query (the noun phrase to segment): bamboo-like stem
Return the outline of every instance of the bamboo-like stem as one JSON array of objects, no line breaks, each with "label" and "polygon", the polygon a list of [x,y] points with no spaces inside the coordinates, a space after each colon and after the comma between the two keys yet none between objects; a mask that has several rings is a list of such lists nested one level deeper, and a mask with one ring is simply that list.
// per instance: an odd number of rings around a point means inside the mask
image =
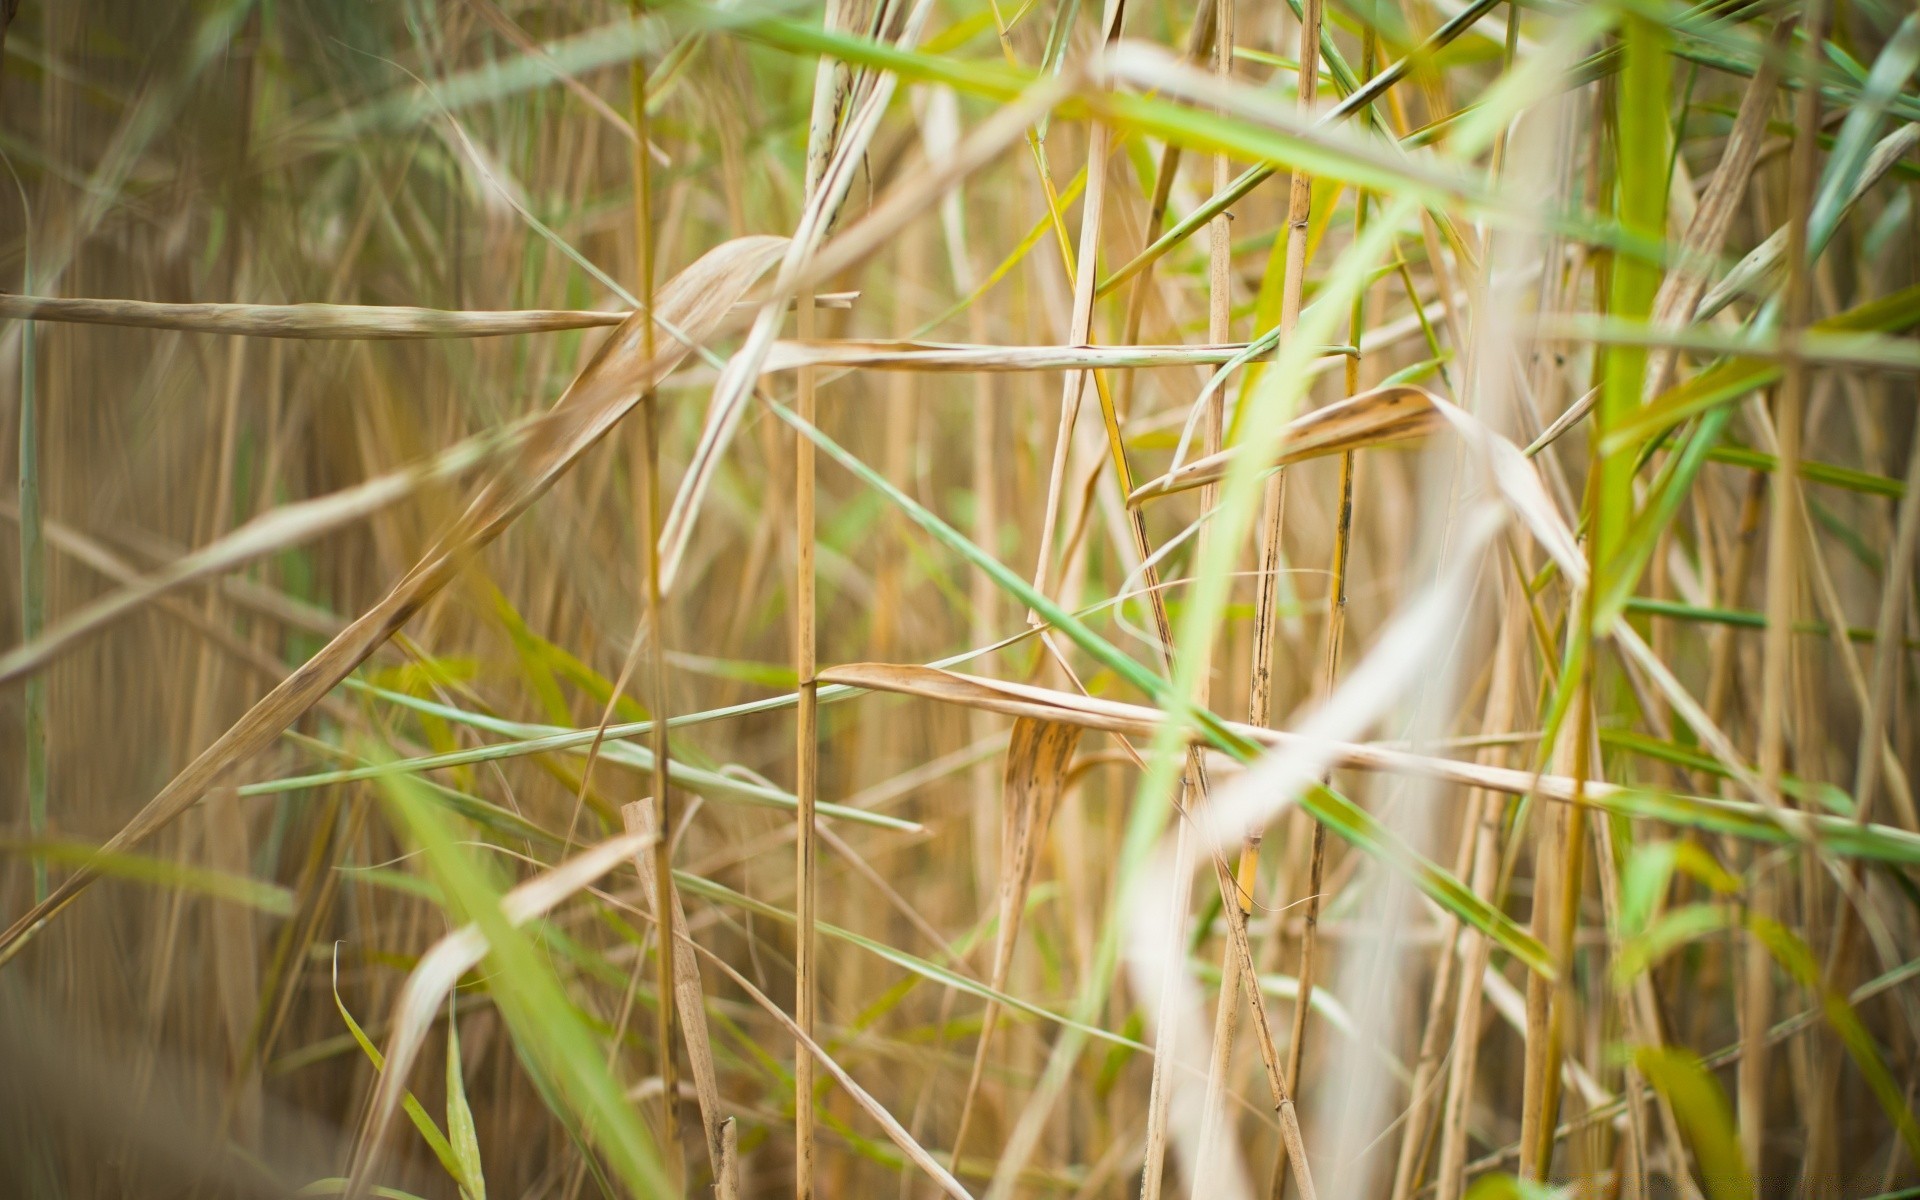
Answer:
[{"label": "bamboo-like stem", "polygon": [[[1492,950],[1491,941],[1477,930],[1468,929],[1459,952],[1465,960],[1460,969],[1460,984],[1453,1025],[1452,1050],[1440,1126],[1436,1200],[1458,1200],[1465,1190],[1469,1119],[1480,1045],[1482,983]],[[1518,674],[1526,644],[1523,622],[1504,622],[1495,653],[1493,672],[1482,728],[1485,733],[1504,732],[1513,721],[1521,684]],[[1499,883],[1502,804],[1497,795],[1475,791],[1467,817],[1474,839],[1470,886],[1481,899],[1492,901]],[[1484,763],[1498,763],[1506,756],[1500,748],[1488,748],[1477,757]],[[1502,590],[1511,594],[1514,583]]]},{"label": "bamboo-like stem", "polygon": [[631,314],[619,311],[573,310],[537,310],[463,311],[416,307],[314,303],[277,305],[233,303],[168,303],[112,298],[82,298],[0,294],[0,317],[117,327],[304,340],[394,340],[476,338],[611,327],[621,324]]},{"label": "bamboo-like stem", "polygon": [[[1240,998],[1237,960],[1231,938],[1217,1002],[1212,1056],[1207,1078],[1195,1195],[1210,1194],[1213,1182],[1207,1172],[1217,1160],[1222,1125],[1229,1122],[1224,1108],[1230,1077]],[[1231,337],[1232,279],[1232,240],[1231,215],[1223,212],[1209,224],[1209,340],[1217,342]],[[1234,0],[1215,0],[1215,30],[1212,71],[1223,84],[1231,82],[1235,15]],[[1224,388],[1214,388],[1210,394],[1203,420],[1203,447],[1206,455],[1219,454],[1224,426]],[[1220,872],[1228,924],[1243,924],[1251,907],[1251,896],[1239,880]],[[1213,186],[1217,192],[1230,181],[1232,164],[1228,156],[1220,153],[1213,158]],[[1217,504],[1218,486],[1214,485],[1201,490],[1201,510],[1209,514]],[[1203,526],[1196,560],[1206,561],[1211,526]],[[1208,706],[1208,673],[1204,671],[1196,705]]]},{"label": "bamboo-like stem", "polygon": [[[974,410],[971,423],[972,481],[974,503],[973,540],[993,553],[999,544],[1000,442],[998,428],[1000,421],[993,379],[982,372],[973,377]],[[975,881],[982,899],[992,894],[991,854],[988,850],[998,830],[999,777],[994,762],[984,758],[972,771],[976,815],[973,829],[976,846]],[[970,581],[970,645],[991,645],[997,636],[1000,590],[984,572],[973,572]],[[992,720],[984,713],[970,715],[971,739],[977,743],[992,733]],[[974,337],[983,338],[987,332],[986,312],[977,304],[969,307],[969,324]]]},{"label": "bamboo-like stem", "polygon": [[[21,646],[35,644],[44,626],[45,604],[46,541],[42,507],[36,323],[28,317],[21,325],[18,419],[18,474],[17,489],[20,563]],[[29,836],[37,840],[47,836],[48,753],[46,719],[46,682],[38,673],[27,680],[22,695],[22,734],[23,784]],[[9,161],[6,168],[19,196],[22,215],[22,287],[30,290],[36,285],[33,264],[33,210],[24,185]],[[33,901],[38,904],[47,899],[47,864],[36,856],[30,868]],[[12,16],[0,17],[0,50],[4,49],[6,27]]]},{"label": "bamboo-like stem", "polygon": [[1584,672],[1572,730],[1574,800],[1562,810],[1561,828],[1564,840],[1557,863],[1559,877],[1553,893],[1557,905],[1549,948],[1554,962],[1560,966],[1560,976],[1552,985],[1546,1032],[1544,1093],[1539,1129],[1540,1142],[1531,1177],[1544,1180],[1551,1166],[1560,1105],[1564,1092],[1562,1061],[1578,995],[1573,986],[1573,955],[1583,888],[1588,837],[1585,787],[1592,770],[1591,753],[1594,742],[1592,683],[1593,670]]},{"label": "bamboo-like stem", "polygon": [[[1410,1102],[1390,1195],[1391,1200],[1407,1200],[1428,1158],[1428,1118],[1438,1110],[1433,1092],[1447,1033],[1453,1033],[1456,1050],[1474,1037],[1457,1021],[1451,1026],[1444,1020],[1462,958],[1474,957],[1457,953],[1463,926],[1452,914],[1442,914],[1437,963],[1410,1090]],[[1481,813],[1494,803],[1485,793],[1472,794],[1461,830],[1454,872],[1462,879],[1477,878],[1476,865],[1483,851]],[[1498,733],[1510,722],[1513,699],[1513,662],[1503,660],[1511,638],[1500,636],[1487,717],[1500,716],[1497,729],[1489,720],[1485,730]],[[1477,1021],[1479,977],[1469,973],[1459,978],[1460,1008]],[[1342,462],[1342,537],[1351,536],[1351,453]],[[1519,26],[1519,5],[1509,5],[1503,64],[1511,68]],[[1504,164],[1508,131],[1503,129],[1495,140],[1488,170],[1489,180],[1497,184]],[[1335,554],[1342,568],[1333,585],[1341,589],[1340,604],[1330,612],[1330,623],[1344,618],[1345,555]],[[1480,288],[1484,294],[1493,269],[1492,236],[1490,232],[1482,249],[1487,275]],[[1369,24],[1365,50],[1365,72],[1371,75],[1376,34]],[[1360,330],[1363,314],[1357,301],[1351,329]],[[1356,225],[1364,218],[1365,192],[1357,202]],[[1466,998],[1469,992],[1475,998],[1470,1006]],[[1337,634],[1330,630],[1330,647]],[[1494,852],[1490,847],[1483,850],[1491,858]]]},{"label": "bamboo-like stem", "polygon": [[[797,681],[795,794],[799,803],[796,818],[795,1024],[810,1039],[815,1027],[818,984],[815,930],[817,890],[815,849],[818,754],[818,695],[815,634],[815,450],[809,438],[797,437],[795,453],[795,513],[796,545],[794,619],[794,659]],[[815,1073],[812,1055],[803,1046],[795,1052],[795,1191],[797,1200],[808,1200],[813,1194],[814,1124],[812,1111]],[[802,368],[796,388],[795,412],[811,424],[817,415],[814,370]],[[801,294],[796,325],[802,337],[810,336],[815,315],[811,295]]]},{"label": "bamboo-like stem", "polygon": [[[793,605],[793,655],[797,689],[795,775],[795,977],[794,1022],[800,1034],[795,1051],[795,1200],[813,1200],[816,1147],[814,1104],[816,1062],[807,1047],[815,1035],[819,986],[816,931],[817,885],[818,686],[816,680],[815,447],[809,438],[795,437],[795,567]],[[808,131],[805,192],[810,202],[822,182],[836,139],[840,116],[851,87],[847,68],[823,57],[817,68]],[[812,366],[801,367],[796,379],[795,411],[811,425],[817,418],[816,373]],[[795,296],[795,335],[803,340],[814,337],[815,307],[814,289],[808,286]],[[847,0],[831,0],[826,13],[826,29],[837,32],[852,21],[853,5]]]},{"label": "bamboo-like stem", "polygon": [[[21,332],[18,469],[21,629],[21,645],[35,644],[44,626],[46,553],[41,490],[41,442],[36,371],[36,333],[34,321],[24,321]],[[44,672],[27,678],[22,699],[23,781],[29,835],[37,840],[47,836],[48,753],[46,719],[46,684]],[[47,890],[47,868],[45,860],[35,857],[31,871],[34,903],[45,901]]]},{"label": "bamboo-like stem", "polygon": [[[1541,1160],[1546,1141],[1554,1133],[1550,1118],[1553,1062],[1551,1018],[1553,984],[1537,973],[1530,973],[1527,979],[1520,1149],[1517,1171],[1522,1179],[1539,1180],[1547,1167]],[[1561,887],[1567,815],[1561,806],[1551,806],[1535,814],[1533,880],[1530,931],[1544,946],[1557,942],[1557,898]],[[1569,765],[1568,735],[1562,737],[1555,757],[1563,769]]]},{"label": "bamboo-like stem", "polygon": [[[654,911],[657,915],[657,982],[655,1034],[662,1087],[663,1159],[674,1187],[684,1187],[684,1161],[680,1147],[678,1112],[678,1070],[675,1052],[676,956],[667,915],[672,912],[672,864],[673,793],[667,740],[670,712],[664,645],[666,636],[659,546],[662,518],[657,390],[650,386],[641,394],[641,445],[644,469],[640,523],[644,570],[647,673],[656,804],[651,805]],[[647,115],[648,78],[644,57],[635,55],[629,74],[633,129],[637,133],[630,157],[635,189],[636,280],[641,308],[651,314],[654,298],[655,259],[652,208],[652,178]],[[656,353],[654,320],[643,321],[642,347],[648,362]],[[642,14],[642,0],[631,0],[635,20]]]},{"label": "bamboo-like stem", "polygon": [[[1809,0],[1805,7],[1794,135],[1789,156],[1786,267],[1782,339],[1787,355],[1772,412],[1778,469],[1770,476],[1764,608],[1767,620],[1762,649],[1760,729],[1755,761],[1765,789],[1776,796],[1786,772],[1788,752],[1787,712],[1794,653],[1794,625],[1800,605],[1800,479],[1805,401],[1810,378],[1806,362],[1790,351],[1811,317],[1812,279],[1807,228],[1817,181],[1818,140],[1822,101],[1819,87],[1806,86],[1823,66],[1828,7],[1819,0]],[[1765,1046],[1755,1046],[1752,1056],[1743,1056],[1738,1072],[1741,1144],[1755,1178],[1764,1178],[1765,1104],[1769,1083],[1769,1055]],[[1748,1029],[1763,1028],[1770,1020],[1773,1002],[1770,953],[1752,936],[1746,943],[1741,998]],[[1803,1165],[1804,1178],[1817,1195],[1837,1171],[1832,1114],[1812,1110]],[[1824,1079],[1829,1066],[1817,1046],[1807,1046],[1815,1079]],[[1754,900],[1764,916],[1776,900],[1764,879]],[[1818,909],[1812,889],[1808,891],[1809,913]],[[1815,1097],[1830,1094],[1815,1083]]]},{"label": "bamboo-like stem", "polygon": [[[1264,727],[1271,722],[1272,662],[1278,613],[1279,573],[1283,531],[1285,471],[1271,477],[1264,490],[1248,724]],[[1306,887],[1297,994],[1291,1020],[1284,1082],[1288,1096],[1298,1095],[1303,1058],[1305,1031],[1313,987],[1315,943],[1325,856],[1325,829],[1319,822],[1311,822],[1308,878]],[[1304,287],[1308,227],[1311,215],[1311,177],[1297,168],[1291,175],[1288,203],[1280,333],[1283,345],[1297,328]],[[1298,107],[1309,113],[1317,96],[1323,4],[1320,0],[1306,0],[1301,12],[1298,46]],[[1245,894],[1251,894],[1263,831],[1250,830],[1242,846],[1239,873]],[[1285,1194],[1290,1149],[1283,1138],[1272,1172],[1270,1190],[1277,1199]]]},{"label": "bamboo-like stem", "polygon": [[[1170,201],[1182,154],[1182,146],[1170,139],[1162,147],[1144,225],[1143,238],[1147,244],[1153,243],[1160,233]],[[1185,60],[1198,61],[1211,52],[1217,59],[1216,28],[1217,0],[1200,0],[1190,27]],[[1152,278],[1152,262],[1142,268],[1129,292],[1122,344],[1131,345],[1138,341]],[[1122,377],[1117,398],[1121,412],[1130,411],[1133,375]],[[1216,156],[1216,162],[1224,160],[1224,156]]]},{"label": "bamboo-like stem", "polygon": [[[1111,129],[1098,120],[1090,127],[1087,176],[1078,249],[1072,256],[1075,271],[1074,300],[1069,324],[1068,345],[1085,345],[1090,339],[1099,233],[1107,188],[1107,168],[1111,147]],[[1041,526],[1033,585],[1036,591],[1051,596],[1055,527],[1058,523],[1076,419],[1089,382],[1095,376],[1091,370],[1072,370],[1065,373],[1059,421],[1049,472],[1049,481]],[[1029,624],[1038,627],[1041,623],[1037,612],[1028,613]]]}]

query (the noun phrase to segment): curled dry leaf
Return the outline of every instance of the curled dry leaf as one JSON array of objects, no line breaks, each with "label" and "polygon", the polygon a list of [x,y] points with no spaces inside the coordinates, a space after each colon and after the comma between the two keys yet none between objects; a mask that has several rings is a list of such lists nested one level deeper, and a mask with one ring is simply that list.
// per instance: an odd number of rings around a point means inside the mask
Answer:
[{"label": "curled dry leaf", "polygon": [[[509,465],[489,480],[459,519],[389,592],[252,708],[181,771],[102,847],[102,852],[126,851],[180,815],[228,771],[262,750],[376,650],[453,578],[461,566],[516,519],[637,403],[641,392],[655,385],[693,350],[691,345],[713,336],[735,303],[785,250],[786,238],[759,236],[732,240],[706,253],[659,291],[654,310],[664,331],[655,338],[658,349],[651,359],[645,357],[642,319],[637,313],[613,333],[546,416],[534,426]],[[92,882],[97,872],[83,866],[0,934],[0,959]]]},{"label": "curled dry leaf", "polygon": [[[1392,385],[1367,391],[1309,412],[1290,422],[1282,438],[1282,452],[1272,465],[1279,467],[1323,456],[1422,437],[1444,424],[1435,410],[1432,393],[1411,385]],[[1136,488],[1127,499],[1131,507],[1155,498],[1197,488],[1223,479],[1237,451],[1233,447],[1197,460]]]}]

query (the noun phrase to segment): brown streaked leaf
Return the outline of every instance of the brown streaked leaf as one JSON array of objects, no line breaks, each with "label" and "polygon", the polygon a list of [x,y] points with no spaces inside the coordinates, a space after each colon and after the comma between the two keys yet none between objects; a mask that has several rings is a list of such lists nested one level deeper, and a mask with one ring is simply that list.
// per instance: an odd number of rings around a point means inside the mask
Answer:
[{"label": "brown streaked leaf", "polygon": [[[1433,405],[1432,393],[1411,385],[1391,385],[1364,392],[1307,413],[1290,422],[1282,440],[1282,452],[1272,465],[1276,468],[1323,456],[1422,437],[1443,425]],[[1230,448],[1200,459],[1138,487],[1128,496],[1128,506],[1137,506],[1149,500],[1206,485],[1224,478],[1237,450]]]},{"label": "brown streaked leaf", "polygon": [[[735,303],[785,249],[785,238],[760,236],[735,239],[710,251],[662,288],[656,302],[657,323],[667,327],[651,360],[643,356],[643,318],[636,314],[614,332],[525,441],[514,463],[487,483],[459,519],[389,592],[265,697],[183,769],[101,848],[108,853],[126,850],[176,818],[230,770],[267,746],[378,648],[452,579],[461,567],[531,505],[660,380],[692,351],[673,330],[697,342],[712,335]],[[82,891],[96,874],[84,866],[0,934],[0,958]]]}]

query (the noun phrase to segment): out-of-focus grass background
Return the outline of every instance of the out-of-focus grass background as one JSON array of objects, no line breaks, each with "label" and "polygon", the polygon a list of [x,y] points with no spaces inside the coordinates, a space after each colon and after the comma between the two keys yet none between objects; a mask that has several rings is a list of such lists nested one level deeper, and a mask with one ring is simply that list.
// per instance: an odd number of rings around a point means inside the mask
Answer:
[{"label": "out-of-focus grass background", "polygon": [[[1920,19],[1901,4],[1298,2],[764,4],[29,0],[0,6],[0,420],[13,488],[0,505],[0,909],[0,1189],[11,1195],[853,1195],[1878,1196],[1920,1184],[1920,936],[1914,799],[1916,167]],[[653,919],[667,862],[687,953],[661,965]],[[1041,691],[983,688],[923,663]]]}]

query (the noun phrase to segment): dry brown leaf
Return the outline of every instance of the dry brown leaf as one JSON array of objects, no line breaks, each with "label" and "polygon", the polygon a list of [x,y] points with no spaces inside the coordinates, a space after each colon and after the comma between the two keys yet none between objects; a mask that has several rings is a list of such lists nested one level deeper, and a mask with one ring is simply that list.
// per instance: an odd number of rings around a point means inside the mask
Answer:
[{"label": "dry brown leaf", "polygon": [[[818,673],[821,682],[900,693],[1043,721],[1063,723],[1134,737],[1151,737],[1165,717],[1153,707],[1115,702],[1029,685],[988,679],[917,665],[865,663],[840,666]],[[1590,782],[1580,785],[1570,778],[1442,758],[1363,743],[1330,742],[1332,766],[1428,777],[1514,795],[1535,794],[1558,800],[1572,800],[1578,785],[1589,799],[1609,796],[1625,790],[1615,785]],[[1266,746],[1283,746],[1300,741],[1295,733],[1223,721],[1233,733]],[[1234,770],[1234,763],[1214,763],[1215,769]]]},{"label": "dry brown leaf", "polygon": [[[708,252],[660,290],[654,309],[667,332],[657,336],[658,353],[645,359],[642,320],[637,314],[615,331],[523,444],[513,464],[490,480],[456,523],[386,595],[279,685],[202,752],[101,847],[107,853],[127,850],[179,816],[228,771],[262,750],[360,664],[445,586],[465,563],[533,503],[660,380],[692,351],[672,330],[697,342],[711,336],[734,304],[785,249],[785,238],[763,236],[735,239]],[[0,959],[92,882],[97,872],[82,866],[0,935]]]},{"label": "dry brown leaf", "polygon": [[[1408,385],[1391,385],[1364,392],[1304,414],[1288,424],[1281,441],[1282,451],[1272,465],[1277,468],[1313,458],[1422,437],[1442,426],[1430,392]],[[1130,507],[1145,501],[1214,483],[1224,478],[1237,450],[1229,448],[1190,463],[1136,488],[1127,500]]]},{"label": "dry brown leaf", "polygon": [[1245,344],[1086,346],[1058,345],[1008,346],[888,339],[784,340],[773,343],[761,370],[769,373],[809,366],[915,371],[1023,371],[1144,368],[1162,366],[1225,364],[1246,349]]}]

